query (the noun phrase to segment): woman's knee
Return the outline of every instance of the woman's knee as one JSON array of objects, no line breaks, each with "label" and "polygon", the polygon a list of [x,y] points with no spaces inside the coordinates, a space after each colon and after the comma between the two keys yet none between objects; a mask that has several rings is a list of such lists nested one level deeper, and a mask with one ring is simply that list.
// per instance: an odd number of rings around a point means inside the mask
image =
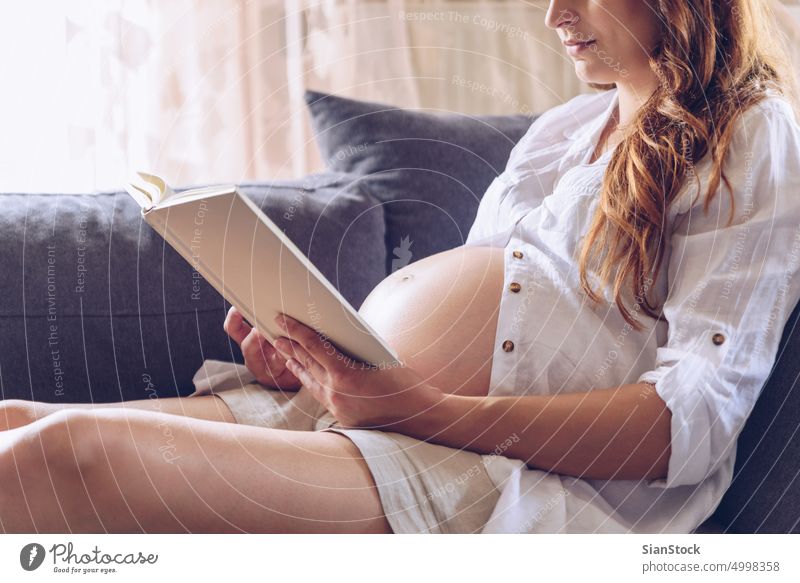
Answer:
[{"label": "woman's knee", "polygon": [[38,471],[46,470],[51,475],[58,476],[63,474],[70,475],[87,470],[98,461],[102,448],[96,416],[91,410],[75,409],[68,409],[55,412],[15,431],[16,437],[10,449],[18,468]]},{"label": "woman's knee", "polygon": [[35,419],[34,402],[14,399],[0,400],[0,430],[10,430],[32,423]]},{"label": "woman's knee", "polygon": [[[81,531],[97,530],[100,525],[94,507],[95,480],[87,477],[102,474],[98,470],[103,446],[98,438],[97,421],[90,410],[71,409],[56,412],[27,426],[7,432],[6,439],[0,451],[0,479],[4,484],[4,491],[0,492],[0,513],[8,512],[12,530],[22,532],[37,530],[45,532],[62,532],[66,529]],[[22,511],[13,507],[24,497],[29,502]]]}]

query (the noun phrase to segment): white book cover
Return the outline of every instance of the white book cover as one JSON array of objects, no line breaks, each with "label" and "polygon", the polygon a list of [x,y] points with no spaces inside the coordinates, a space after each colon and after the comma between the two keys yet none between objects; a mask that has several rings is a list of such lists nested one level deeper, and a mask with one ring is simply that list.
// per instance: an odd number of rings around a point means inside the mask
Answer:
[{"label": "white book cover", "polygon": [[323,335],[345,354],[359,361],[377,366],[395,366],[401,363],[396,353],[370,326],[278,226],[233,185],[195,189],[176,193],[160,177],[139,171],[125,188],[141,207],[144,219],[230,303],[240,310],[244,317],[272,342],[285,333],[273,322],[277,313],[284,313],[302,322]]}]

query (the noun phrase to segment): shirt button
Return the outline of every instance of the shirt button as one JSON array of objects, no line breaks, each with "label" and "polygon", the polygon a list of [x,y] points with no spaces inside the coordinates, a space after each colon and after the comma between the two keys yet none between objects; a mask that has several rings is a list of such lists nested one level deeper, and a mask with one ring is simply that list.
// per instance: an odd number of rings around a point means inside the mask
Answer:
[{"label": "shirt button", "polygon": [[523,257],[523,253],[522,252],[518,250],[514,250],[512,254],[514,258],[520,259]]},{"label": "shirt button", "polygon": [[719,333],[715,333],[712,337],[712,342],[716,345],[720,345],[724,343],[725,341],[725,337],[723,334]]},{"label": "shirt button", "polygon": [[516,293],[520,291],[521,290],[521,286],[520,284],[516,282],[512,282],[509,286],[510,291]]},{"label": "shirt button", "polygon": [[514,348],[514,344],[511,340],[507,340],[503,342],[502,347],[505,352],[511,352]]}]

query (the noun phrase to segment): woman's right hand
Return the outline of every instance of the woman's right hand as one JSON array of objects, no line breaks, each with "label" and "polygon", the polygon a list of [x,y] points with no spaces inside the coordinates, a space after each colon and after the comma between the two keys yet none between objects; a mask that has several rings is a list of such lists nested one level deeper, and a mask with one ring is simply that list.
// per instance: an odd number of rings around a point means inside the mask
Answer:
[{"label": "woman's right hand", "polygon": [[229,336],[240,345],[245,361],[245,365],[255,376],[258,383],[268,387],[291,391],[298,390],[302,384],[286,367],[286,360],[272,345],[269,340],[245,322],[243,316],[235,307],[231,307],[224,322],[224,329]]}]

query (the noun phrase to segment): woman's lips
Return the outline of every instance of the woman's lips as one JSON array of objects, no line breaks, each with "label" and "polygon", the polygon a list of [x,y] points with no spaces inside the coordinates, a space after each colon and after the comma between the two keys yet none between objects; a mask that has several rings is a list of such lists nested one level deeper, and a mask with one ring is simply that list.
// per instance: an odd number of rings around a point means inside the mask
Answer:
[{"label": "woman's lips", "polygon": [[566,47],[567,53],[571,56],[576,56],[580,54],[587,49],[596,43],[595,39],[584,42],[566,41],[564,43]]}]

